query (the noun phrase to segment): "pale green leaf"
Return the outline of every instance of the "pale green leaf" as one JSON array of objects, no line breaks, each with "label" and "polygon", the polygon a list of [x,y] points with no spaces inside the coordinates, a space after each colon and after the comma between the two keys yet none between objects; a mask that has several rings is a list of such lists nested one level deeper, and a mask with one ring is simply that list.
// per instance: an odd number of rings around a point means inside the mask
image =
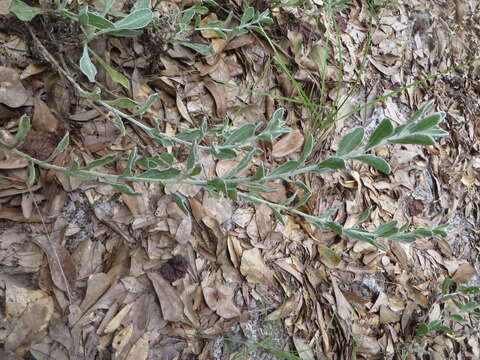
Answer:
[{"label": "pale green leaf", "polygon": [[89,56],[89,53],[87,44],[84,44],[83,53],[82,57],[81,57],[79,65],[82,72],[88,79],[91,82],[95,82],[95,79],[97,72],[95,65],[92,62]]},{"label": "pale green leaf", "polygon": [[337,150],[336,155],[340,157],[347,154],[351,153],[353,151],[359,146],[363,139],[364,135],[364,129],[361,127],[356,127],[349,133],[343,136],[339,143]]}]

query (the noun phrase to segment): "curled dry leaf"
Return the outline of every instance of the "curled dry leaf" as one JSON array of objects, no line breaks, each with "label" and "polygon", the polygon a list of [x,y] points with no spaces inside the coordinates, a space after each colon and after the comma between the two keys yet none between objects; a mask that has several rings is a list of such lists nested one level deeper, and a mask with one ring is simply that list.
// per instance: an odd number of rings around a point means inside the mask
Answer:
[{"label": "curled dry leaf", "polygon": [[207,89],[211,94],[215,100],[217,117],[221,119],[225,116],[227,109],[225,91],[225,86],[222,85],[215,82],[210,79],[205,79],[204,84]]},{"label": "curled dry leaf", "polygon": [[458,283],[467,283],[477,272],[475,268],[469,264],[468,263],[464,263],[459,266],[455,272],[455,273],[452,278],[452,280]]},{"label": "curled dry leaf", "polygon": [[23,213],[21,208],[2,208],[4,209],[0,209],[0,219],[7,219],[12,221],[21,222],[33,223],[37,222],[41,222],[41,217],[37,214],[39,213],[34,213],[28,218],[25,217]]},{"label": "curled dry leaf", "polygon": [[43,235],[35,238],[34,240],[37,245],[41,247],[41,248],[47,256],[50,271],[53,283],[61,290],[64,291],[71,297],[73,287],[77,278],[76,268],[70,253],[62,246],[55,242],[55,239]]},{"label": "curled dry leaf", "polygon": [[57,118],[53,115],[49,107],[39,98],[34,98],[34,112],[32,120],[32,124],[33,128],[40,131],[44,131],[50,133],[56,133],[59,127],[59,122]]},{"label": "curled dry leaf", "polygon": [[160,274],[152,272],[147,273],[147,274],[153,285],[162,309],[163,318],[168,321],[182,321],[183,317],[184,307],[179,295],[174,287],[169,284]]},{"label": "curled dry leaf", "polygon": [[16,108],[22,106],[26,103],[28,99],[28,95],[21,81],[19,76],[15,70],[10,68],[4,67],[0,67],[0,103],[4,104],[10,107]]},{"label": "curled dry leaf", "polygon": [[241,313],[239,309],[234,305],[233,300],[235,290],[229,286],[222,284],[218,282],[215,282],[209,286],[203,287],[202,283],[204,297],[206,302],[209,307],[213,310],[220,316],[226,319],[230,319],[239,316]]},{"label": "curled dry leaf", "polygon": [[282,137],[280,140],[273,145],[272,154],[274,157],[278,158],[286,156],[300,149],[303,144],[304,138],[300,131],[297,129]]},{"label": "curled dry leaf", "polygon": [[5,349],[7,352],[14,353],[19,357],[23,356],[31,343],[36,340],[37,335],[48,326],[48,324],[53,314],[54,306],[53,298],[49,297],[44,297],[29,305],[18,320],[14,321],[15,326],[12,332],[8,336],[5,342]]},{"label": "curled dry leaf", "polygon": [[272,270],[266,265],[259,249],[253,248],[243,252],[241,262],[240,268],[240,272],[246,277],[249,282],[254,283],[262,283],[269,286],[274,286],[274,274]]}]

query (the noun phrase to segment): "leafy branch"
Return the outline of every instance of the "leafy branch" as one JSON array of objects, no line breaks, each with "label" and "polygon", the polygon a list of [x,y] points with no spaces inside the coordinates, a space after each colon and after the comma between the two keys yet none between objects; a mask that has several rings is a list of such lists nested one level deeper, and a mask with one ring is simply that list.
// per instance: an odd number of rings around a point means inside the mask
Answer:
[{"label": "leafy branch", "polygon": [[[86,93],[91,98],[110,110],[120,119],[119,123],[124,127],[122,119],[140,128],[155,141],[166,147],[176,144],[188,148],[189,154],[185,168],[181,169],[171,154],[165,153],[157,157],[138,157],[137,148],[129,153],[126,170],[121,174],[111,174],[91,170],[117,161],[117,156],[113,154],[100,158],[82,166],[74,160],[67,168],[49,163],[58,155],[67,149],[69,142],[68,132],[46,161],[35,159],[17,149],[30,130],[30,119],[26,116],[21,117],[15,143],[11,148],[13,152],[39,166],[63,173],[69,176],[85,180],[94,180],[109,184],[119,191],[128,194],[137,194],[127,183],[132,182],[155,182],[165,185],[174,183],[200,186],[215,196],[225,195],[234,200],[241,199],[254,203],[263,203],[270,207],[280,222],[285,223],[282,212],[288,212],[302,217],[315,226],[349,238],[368,242],[382,250],[387,250],[377,239],[382,238],[393,241],[411,242],[420,237],[446,234],[448,227],[444,225],[427,228],[421,228],[408,232],[409,223],[399,226],[395,220],[381,225],[373,231],[367,231],[360,226],[369,216],[368,210],[362,215],[357,225],[348,229],[331,220],[337,209],[333,209],[325,214],[313,216],[298,209],[308,201],[313,192],[305,183],[297,179],[298,175],[309,173],[318,174],[347,168],[348,160],[360,161],[386,174],[390,173],[390,165],[383,159],[370,153],[372,149],[391,144],[407,144],[434,145],[436,138],[449,135],[437,125],[445,118],[445,113],[439,112],[427,115],[433,106],[433,102],[429,102],[414,114],[406,124],[394,128],[390,119],[384,119],[367,139],[363,128],[358,126],[341,138],[335,155],[312,165],[304,165],[313,148],[313,136],[307,136],[299,160],[291,160],[270,169],[263,165],[253,165],[253,159],[263,151],[258,147],[260,142],[271,142],[292,130],[285,126],[283,108],[276,110],[267,124],[247,124],[233,130],[227,121],[221,126],[209,129],[206,120],[198,128],[181,132],[176,135],[167,135],[161,131],[158,122],[155,127],[147,126],[102,100],[98,93]],[[242,156],[238,164],[228,175],[211,179],[199,178],[202,168],[199,158],[199,151],[204,151],[219,159],[235,159]],[[261,195],[277,191],[268,183],[279,180],[290,183],[297,191],[284,202],[276,203],[267,200]],[[147,110],[154,96],[139,108],[137,114]],[[182,197],[178,194],[173,194],[178,204],[186,211]],[[244,177],[237,176],[245,170],[250,170],[252,175]],[[208,145],[202,145],[206,137],[216,139]]]}]

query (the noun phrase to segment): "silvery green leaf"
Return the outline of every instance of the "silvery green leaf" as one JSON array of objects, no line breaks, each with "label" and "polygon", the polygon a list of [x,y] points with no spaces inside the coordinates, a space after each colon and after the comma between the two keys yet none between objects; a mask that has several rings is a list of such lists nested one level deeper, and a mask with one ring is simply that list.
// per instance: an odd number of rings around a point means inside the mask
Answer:
[{"label": "silvery green leaf", "polygon": [[153,14],[151,10],[146,8],[141,8],[143,9],[136,10],[132,12],[124,18],[114,23],[114,27],[118,30],[131,30],[140,29],[146,27],[151,21],[153,17]]},{"label": "silvery green leaf", "polygon": [[277,176],[279,175],[290,176],[290,173],[297,169],[300,165],[299,161],[295,161],[291,160],[292,161],[287,161],[287,162],[272,170],[269,176]]},{"label": "silvery green leaf", "polygon": [[276,188],[263,185],[259,184],[246,184],[245,186],[250,190],[254,192],[260,192],[271,193],[279,191]]},{"label": "silvery green leaf", "polygon": [[107,33],[114,36],[123,37],[136,37],[142,34],[142,32],[138,30],[133,30],[125,29],[119,30],[109,29],[106,29],[102,30],[102,33]]},{"label": "silvery green leaf", "polygon": [[212,52],[213,54],[213,49],[211,46],[203,44],[196,43],[185,41],[176,41],[177,43],[181,45],[189,48],[197,52],[202,55],[206,56],[211,54]]},{"label": "silvery green leaf", "polygon": [[254,18],[255,14],[255,9],[252,7],[248,7],[244,12],[242,16],[240,21],[240,25],[243,25],[249,22]]},{"label": "silvery green leaf", "polygon": [[406,223],[399,228],[399,233],[402,233],[408,229],[410,225],[410,223],[408,220]]},{"label": "silvery green leaf", "polygon": [[187,130],[180,133],[176,135],[176,138],[187,141],[193,141],[202,139],[202,131],[198,129],[193,129],[195,130]]},{"label": "silvery green leaf", "polygon": [[436,143],[430,135],[418,134],[413,134],[411,135],[404,136],[400,138],[393,138],[389,139],[389,142],[397,144],[404,144],[425,145],[433,145]]},{"label": "silvery green leaf", "polygon": [[424,237],[429,237],[433,235],[433,231],[429,229],[423,228],[417,228],[411,233],[416,234],[417,234]]},{"label": "silvery green leaf", "polygon": [[332,157],[320,162],[317,166],[317,171],[321,171],[326,169],[330,169],[334,170],[339,169],[345,169],[345,162],[343,159],[336,157]]},{"label": "silvery green leaf", "polygon": [[390,167],[388,163],[383,159],[379,157],[372,155],[368,154],[366,155],[356,156],[351,158],[360,161],[373,167],[379,171],[385,174],[389,174],[390,172]]},{"label": "silvery green leaf", "polygon": [[25,115],[23,115],[20,119],[17,133],[15,139],[16,144],[19,144],[27,135],[31,128],[31,122],[29,117]]},{"label": "silvery green leaf", "polygon": [[447,236],[449,231],[450,231],[453,229],[450,225],[446,224],[443,224],[433,229],[433,233],[443,236]]},{"label": "silvery green leaf", "polygon": [[96,167],[102,166],[110,163],[116,160],[117,156],[118,155],[112,154],[111,154],[98,159],[93,161],[81,168],[83,170],[88,170],[92,169]]},{"label": "silvery green leaf", "polygon": [[127,184],[110,181],[107,179],[103,179],[104,182],[109,184],[110,185],[115,189],[120,192],[129,195],[138,195],[142,193],[136,192],[129,186]]},{"label": "silvery green leaf", "polygon": [[193,169],[198,162],[198,142],[199,141],[195,140],[192,145],[190,151],[190,153],[187,159],[187,171],[189,171]]},{"label": "silvery green leaf", "polygon": [[150,107],[158,98],[158,94],[156,93],[154,93],[149,96],[145,102],[146,103],[141,104],[138,110],[134,115],[135,116],[140,115],[146,112]]},{"label": "silvery green leaf", "polygon": [[131,175],[133,171],[133,167],[136,161],[138,151],[136,146],[130,152],[128,159],[126,168],[125,173],[126,176],[130,176]]},{"label": "silvery green leaf", "polygon": [[88,79],[91,82],[95,82],[95,79],[97,72],[95,65],[92,62],[89,56],[89,53],[87,44],[84,44],[83,54],[80,60],[80,68],[83,73]]},{"label": "silvery green leaf", "polygon": [[300,187],[304,192],[303,196],[302,197],[295,205],[296,209],[297,208],[304,205],[308,200],[311,196],[313,192],[312,189],[302,182],[300,181],[295,181],[292,183],[296,186]]},{"label": "silvery green leaf", "polygon": [[445,117],[446,113],[444,112],[437,112],[426,117],[422,120],[407,127],[410,133],[414,133],[421,132],[431,129],[437,126]]},{"label": "silvery green leaf", "polygon": [[256,171],[254,175],[249,179],[252,181],[258,181],[262,179],[266,176],[266,171],[264,166],[263,165],[259,165],[261,166],[258,166]]},{"label": "silvery green leaf", "polygon": [[45,162],[49,162],[52,161],[55,157],[61,153],[68,147],[69,143],[69,133],[67,132],[62,139],[58,144],[55,149]]},{"label": "silvery green leaf", "polygon": [[114,82],[118,83],[128,90],[130,89],[130,87],[129,80],[122,74],[109,65],[99,56],[96,53],[92,52],[97,60],[103,66],[110,77]]},{"label": "silvery green leaf", "polygon": [[423,134],[432,136],[433,138],[442,137],[446,137],[450,135],[450,133],[440,128],[434,128],[423,132]]},{"label": "silvery green leaf", "polygon": [[115,115],[115,119],[116,125],[122,136],[125,136],[126,134],[126,129],[122,119],[116,112]]},{"label": "silvery green leaf", "polygon": [[394,133],[394,129],[390,120],[390,119],[386,118],[380,123],[371,135],[365,147],[365,151],[367,151],[375,147]]},{"label": "silvery green leaf", "polygon": [[311,153],[313,149],[313,137],[311,134],[306,137],[301,155],[300,154],[299,162],[303,164]]},{"label": "silvery green leaf", "polygon": [[432,109],[434,102],[434,100],[431,100],[428,102],[415,113],[409,121],[409,123],[412,123],[417,121],[421,118]]},{"label": "silvery green leaf", "polygon": [[278,210],[273,207],[270,207],[271,210],[275,217],[279,220],[281,224],[285,226],[286,224],[284,218]]},{"label": "silvery green leaf", "polygon": [[219,159],[235,159],[237,156],[236,152],[233,150],[232,149],[220,148],[214,149],[216,148],[212,148],[206,151],[210,152],[213,155]]},{"label": "silvery green leaf", "polygon": [[22,1],[18,0],[12,0],[10,4],[9,10],[14,13],[17,17],[19,19],[23,21],[31,21],[35,16],[49,11],[50,10],[33,7],[32,7],[28,5]]},{"label": "silvery green leaf", "polygon": [[337,150],[336,155],[340,157],[347,154],[351,153],[353,151],[359,146],[363,139],[364,135],[364,129],[361,127],[356,127],[349,133],[343,136],[339,143]]},{"label": "silvery green leaf", "polygon": [[257,148],[253,148],[250,152],[246,154],[238,164],[228,175],[228,177],[233,177],[240,173],[243,170],[249,166],[252,160],[254,155],[259,151]]},{"label": "silvery green leaf", "polygon": [[86,14],[86,20],[87,24],[96,28],[100,29],[104,29],[113,28],[114,24],[113,23],[97,13],[88,11]]},{"label": "silvery green leaf", "polygon": [[135,10],[146,9],[150,9],[150,0],[137,0],[133,7],[134,12]]},{"label": "silvery green leaf", "polygon": [[396,227],[397,223],[396,219],[391,221],[383,224],[379,225],[375,231],[375,232],[378,237],[388,237],[393,235],[397,233],[398,232],[398,228]]},{"label": "silvery green leaf", "polygon": [[141,158],[136,161],[137,164],[146,168],[155,168],[161,166],[168,166],[170,167],[173,163],[175,159],[174,158],[171,154],[167,153],[164,153],[157,157],[153,157]]},{"label": "silvery green leaf", "polygon": [[343,229],[343,235],[349,238],[362,241],[369,243],[379,249],[386,252],[387,250],[384,246],[376,241],[375,240],[375,234],[372,234],[366,231],[359,229]]},{"label": "silvery green leaf", "polygon": [[189,213],[188,209],[186,205],[186,201],[187,201],[182,195],[175,193],[171,193],[170,195],[172,196],[175,202],[180,209],[187,215],[189,215]]},{"label": "silvery green leaf", "polygon": [[224,145],[231,145],[242,144],[246,142],[248,140],[254,135],[256,127],[256,125],[252,124],[245,124],[245,125],[233,131],[226,139],[224,143]]},{"label": "silvery green leaf", "polygon": [[154,182],[157,181],[162,182],[162,180],[165,180],[174,178],[178,176],[181,172],[180,170],[170,167],[172,168],[162,169],[151,169],[146,171],[135,177],[136,182],[137,181],[150,181]]},{"label": "silvery green leaf", "polygon": [[27,185],[31,187],[35,182],[36,178],[36,174],[35,165],[32,163],[30,163],[28,167],[27,174],[27,182],[26,180]]},{"label": "silvery green leaf", "polygon": [[223,178],[216,178],[208,181],[208,185],[224,193],[227,193],[227,190],[232,188],[231,187]]},{"label": "silvery green leaf", "polygon": [[114,100],[103,100],[103,102],[113,106],[117,106],[117,107],[130,109],[135,107],[139,104],[135,101],[129,98],[124,98],[126,97],[122,98],[118,98]]},{"label": "silvery green leaf", "polygon": [[388,240],[402,242],[406,243],[410,243],[415,241],[419,235],[412,233],[405,233],[403,234],[399,234],[393,235],[388,237]]},{"label": "silvery green leaf", "polygon": [[370,215],[371,209],[371,207],[365,209],[361,214],[358,219],[357,224],[360,224],[366,221]]}]

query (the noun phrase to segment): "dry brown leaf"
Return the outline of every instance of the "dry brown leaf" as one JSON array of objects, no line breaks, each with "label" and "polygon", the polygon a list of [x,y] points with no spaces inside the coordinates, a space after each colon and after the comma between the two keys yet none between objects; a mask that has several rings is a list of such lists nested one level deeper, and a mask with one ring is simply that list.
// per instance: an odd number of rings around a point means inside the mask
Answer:
[{"label": "dry brown leaf", "polygon": [[0,219],[7,219],[13,221],[30,223],[41,222],[41,218],[37,213],[33,213],[30,218],[26,218],[23,214],[21,208],[2,208],[4,209],[0,209]]},{"label": "dry brown leaf", "polygon": [[269,286],[274,286],[274,274],[272,270],[266,265],[262,257],[260,250],[256,248],[251,248],[253,249],[243,251],[240,268],[240,272],[246,277],[248,282],[255,283],[262,283]]},{"label": "dry brown leaf", "polygon": [[112,343],[112,347],[117,355],[122,353],[124,349],[129,343],[131,340],[134,331],[132,322],[131,324],[125,328],[124,328],[117,333],[113,339]]},{"label": "dry brown leaf", "polygon": [[110,321],[107,325],[104,331],[104,333],[110,333],[116,331],[125,317],[127,316],[131,309],[134,303],[129,303],[120,310],[114,318],[110,320]]},{"label": "dry brown leaf", "polygon": [[40,299],[37,301],[29,305],[18,320],[14,322],[15,326],[12,332],[8,335],[4,346],[6,351],[11,353],[15,352],[19,356],[23,356],[31,343],[35,340],[38,334],[47,327],[50,320],[53,314],[54,307],[54,303],[52,298],[48,296]]},{"label": "dry brown leaf", "polygon": [[28,98],[28,94],[22,84],[19,76],[15,70],[10,68],[4,67],[0,67],[0,103],[4,104],[10,107],[16,108],[22,106],[27,102]]},{"label": "dry brown leaf", "polygon": [[149,352],[149,346],[150,334],[147,332],[145,332],[132,347],[127,356],[124,360],[147,360]]},{"label": "dry brown leaf", "polygon": [[464,263],[459,266],[455,272],[455,273],[452,278],[452,280],[458,283],[467,283],[477,272],[475,268],[469,264],[468,263]]},{"label": "dry brown leaf", "polygon": [[210,79],[204,79],[204,85],[214,98],[216,106],[216,113],[218,118],[223,119],[225,115],[227,110],[226,99],[225,86],[217,83]]},{"label": "dry brown leaf", "polygon": [[[56,239],[49,236],[42,235],[34,238],[34,242],[39,246],[40,246],[46,255],[48,260],[51,277],[55,286],[61,290],[66,292],[70,300],[72,299],[72,290],[75,284],[77,277],[76,267],[69,252],[62,246],[56,243]],[[55,234],[60,235],[57,231]]]},{"label": "dry brown leaf", "polygon": [[96,303],[98,299],[102,297],[110,286],[110,281],[108,277],[105,273],[97,273],[90,276],[87,283],[87,288],[85,296],[79,308],[83,311],[87,310]]},{"label": "dry brown leaf", "polygon": [[184,307],[179,295],[174,287],[169,284],[160,274],[152,272],[147,273],[149,279],[151,280],[161,306],[163,317],[165,320],[174,322],[183,320]]},{"label": "dry brown leaf", "polygon": [[272,202],[277,203],[283,202],[287,200],[287,192],[286,188],[280,180],[274,180],[264,184],[269,187],[277,190],[274,192],[265,193],[261,193],[261,196],[265,199]]},{"label": "dry brown leaf", "polygon": [[300,149],[303,144],[304,138],[300,131],[297,129],[285,135],[277,142],[273,145],[272,154],[275,158],[278,158],[286,156]]},{"label": "dry brown leaf", "polygon": [[313,352],[311,348],[306,340],[297,336],[293,336],[293,341],[296,349],[299,354],[299,357],[303,360],[315,360],[315,357]]},{"label": "dry brown leaf", "polygon": [[226,319],[230,319],[239,316],[241,313],[239,309],[234,305],[233,300],[235,289],[223,284],[216,282],[208,286],[203,287],[203,282],[202,284],[204,297],[206,302],[208,306],[220,316]]},{"label": "dry brown leaf", "polygon": [[341,291],[338,286],[336,279],[332,277],[332,285],[334,290],[335,300],[336,298],[337,311],[340,317],[346,321],[350,321],[356,317],[355,314],[354,310]]},{"label": "dry brown leaf", "polygon": [[0,0],[0,15],[5,15],[9,13],[9,11],[11,0]]}]

